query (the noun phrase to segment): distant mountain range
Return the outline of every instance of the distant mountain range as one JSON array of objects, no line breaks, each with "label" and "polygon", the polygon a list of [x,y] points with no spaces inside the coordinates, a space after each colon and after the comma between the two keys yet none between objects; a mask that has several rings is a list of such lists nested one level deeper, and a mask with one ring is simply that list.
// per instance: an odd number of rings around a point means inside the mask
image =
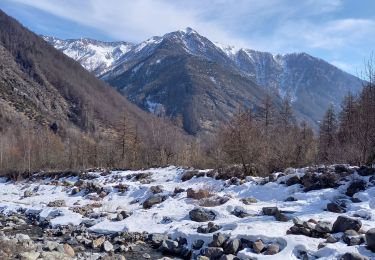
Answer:
[{"label": "distant mountain range", "polygon": [[72,58],[80,62],[82,66],[115,88],[144,110],[181,119],[185,130],[191,134],[208,133],[214,132],[221,123],[228,120],[240,105],[257,108],[267,93],[275,93],[276,103],[286,95],[290,96],[298,119],[308,120],[315,128],[331,102],[338,110],[343,97],[350,91],[356,93],[361,89],[362,83],[357,77],[345,72],[321,59],[302,53],[279,55],[214,43],[190,28],[169,33],[161,37],[154,37],[138,44],[123,42],[105,42],[88,39],[64,40],[45,36],[45,40]]}]

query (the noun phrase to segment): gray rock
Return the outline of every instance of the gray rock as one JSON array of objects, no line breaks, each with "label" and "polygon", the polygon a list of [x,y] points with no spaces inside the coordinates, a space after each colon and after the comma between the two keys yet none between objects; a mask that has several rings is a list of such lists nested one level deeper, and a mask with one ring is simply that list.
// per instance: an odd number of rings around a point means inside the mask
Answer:
[{"label": "gray rock", "polygon": [[241,203],[242,202],[246,205],[250,205],[254,203],[257,203],[257,199],[252,197],[248,197],[250,198],[245,198],[241,199]]},{"label": "gray rock", "polygon": [[289,221],[289,217],[285,214],[281,212],[278,211],[275,216],[275,218],[276,220],[281,222],[285,222]]},{"label": "gray rock", "polygon": [[104,240],[103,246],[103,250],[106,252],[110,252],[114,250],[114,248],[112,244],[107,240],[105,242]]},{"label": "gray rock", "polygon": [[254,252],[258,254],[262,252],[265,247],[263,242],[261,241],[263,240],[258,239],[260,240],[256,240],[252,245],[252,248]]},{"label": "gray rock", "polygon": [[369,229],[366,233],[365,236],[366,240],[366,244],[368,248],[369,249],[373,252],[375,252],[375,228],[371,228],[373,229]]},{"label": "gray rock", "polygon": [[168,236],[166,234],[162,234],[156,233],[155,234],[151,234],[148,236],[148,240],[152,242],[150,243],[155,247],[159,247],[162,243],[163,241],[168,239]]},{"label": "gray rock", "polygon": [[224,253],[227,254],[233,254],[235,255],[238,251],[240,247],[240,240],[238,239],[228,239],[223,245]]},{"label": "gray rock", "polygon": [[64,200],[54,200],[56,201],[52,201],[47,204],[48,207],[66,207],[66,204]]},{"label": "gray rock", "polygon": [[268,245],[268,246],[264,254],[267,255],[273,255],[279,253],[280,249],[280,246],[277,244],[272,244]]},{"label": "gray rock", "polygon": [[297,217],[294,217],[292,220],[295,226],[302,227],[304,222],[305,221],[303,221]]},{"label": "gray rock", "polygon": [[157,204],[159,204],[166,200],[166,197],[164,196],[152,196],[150,197],[143,202],[143,207],[144,209],[148,209]]},{"label": "gray rock", "polygon": [[263,207],[262,210],[263,214],[269,216],[275,216],[279,211],[277,207]]},{"label": "gray rock", "polygon": [[55,251],[51,252],[42,252],[41,254],[41,258],[42,256],[43,260],[71,260],[71,257],[63,253]]},{"label": "gray rock", "polygon": [[236,216],[236,217],[243,218],[250,216],[250,214],[242,207],[238,206],[237,205],[231,213],[232,214]]},{"label": "gray rock", "polygon": [[233,260],[238,259],[235,255],[231,254],[227,254],[229,255],[222,255],[219,260]]},{"label": "gray rock", "polygon": [[315,226],[315,228],[314,228],[317,232],[324,233],[331,233],[332,231],[333,224],[329,222],[321,221],[319,221]]},{"label": "gray rock", "polygon": [[220,257],[224,254],[223,249],[220,247],[208,247],[201,250],[201,254],[209,258],[210,259],[216,259]]},{"label": "gray rock", "polygon": [[27,191],[24,191],[24,195],[25,199],[26,197],[30,197],[34,195],[33,191],[29,190],[25,190]]},{"label": "gray rock", "polygon": [[195,241],[194,241],[192,245],[192,247],[194,250],[198,250],[201,249],[204,244],[204,241],[200,239],[199,239]]},{"label": "gray rock", "polygon": [[150,191],[154,194],[162,193],[163,191],[163,187],[162,185],[158,185],[156,186],[152,186],[150,187]]},{"label": "gray rock", "polygon": [[341,206],[335,203],[331,202],[332,203],[328,203],[327,206],[327,210],[331,212],[338,213],[344,213],[346,210]]},{"label": "gray rock", "polygon": [[227,239],[227,237],[220,233],[217,233],[213,235],[213,240],[210,244],[209,246],[212,247],[221,247]]},{"label": "gray rock", "polygon": [[202,226],[198,227],[197,232],[200,233],[204,233],[204,234],[216,232],[216,231],[220,230],[221,227],[220,226],[213,223],[214,222],[210,222],[206,225],[208,226]]},{"label": "gray rock", "polygon": [[213,211],[202,208],[198,208],[194,209],[189,212],[189,216],[192,221],[201,222],[211,221],[215,220],[216,216],[216,215]]},{"label": "gray rock", "polygon": [[165,253],[178,254],[180,254],[182,248],[180,247],[178,242],[170,239],[168,239],[163,241],[160,247],[160,250]]},{"label": "gray rock", "polygon": [[34,260],[39,259],[37,258],[41,255],[40,254],[39,252],[24,252],[19,254],[19,258],[22,260]]},{"label": "gray rock", "polygon": [[357,253],[352,252],[348,252],[341,256],[340,260],[369,260],[368,258]]},{"label": "gray rock", "polygon": [[359,231],[362,225],[361,221],[357,219],[350,218],[345,216],[339,216],[336,220],[333,225],[332,232],[335,233],[340,232],[344,232],[347,230],[351,229],[357,231]]}]

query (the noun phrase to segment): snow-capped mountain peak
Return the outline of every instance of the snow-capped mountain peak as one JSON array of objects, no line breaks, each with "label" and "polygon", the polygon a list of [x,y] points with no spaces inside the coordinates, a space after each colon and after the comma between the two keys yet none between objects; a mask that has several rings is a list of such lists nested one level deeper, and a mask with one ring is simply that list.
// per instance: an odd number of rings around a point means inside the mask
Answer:
[{"label": "snow-capped mountain peak", "polygon": [[68,56],[80,62],[83,67],[89,71],[94,73],[95,75],[99,76],[106,72],[120,57],[131,50],[134,46],[134,44],[126,42],[121,41],[117,42],[105,42],[91,39],[87,38],[73,39],[64,40],[54,37],[47,36],[43,36],[44,40],[45,40],[51,44],[57,49],[61,51]]}]

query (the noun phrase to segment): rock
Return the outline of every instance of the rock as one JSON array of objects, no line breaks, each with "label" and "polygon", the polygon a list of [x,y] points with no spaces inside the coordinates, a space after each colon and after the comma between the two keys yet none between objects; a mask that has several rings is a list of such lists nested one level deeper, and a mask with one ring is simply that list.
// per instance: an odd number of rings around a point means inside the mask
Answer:
[{"label": "rock", "polygon": [[182,247],[180,247],[179,243],[176,241],[169,239],[167,239],[163,241],[159,249],[160,250],[165,253],[176,254],[180,254],[181,252]]},{"label": "rock", "polygon": [[267,255],[273,255],[279,253],[280,249],[279,245],[277,244],[272,244],[268,245],[268,246],[264,254]]},{"label": "rock", "polygon": [[327,206],[327,210],[331,212],[338,213],[344,213],[346,210],[342,207],[339,205],[335,203],[331,202],[332,203],[328,203]]},{"label": "rock", "polygon": [[363,235],[359,236],[359,234],[354,230],[346,230],[342,237],[342,240],[349,246],[359,245],[365,242]]},{"label": "rock", "polygon": [[224,253],[227,254],[233,254],[235,255],[238,251],[240,247],[240,240],[238,239],[230,239],[226,241],[225,242],[223,245]]},{"label": "rock", "polygon": [[40,254],[39,252],[24,252],[19,254],[19,258],[22,260],[34,260],[39,259],[37,258],[41,255]]},{"label": "rock", "polygon": [[369,229],[366,233],[365,236],[366,240],[366,244],[368,248],[369,249],[373,252],[375,252],[375,228],[371,228],[373,229]]},{"label": "rock", "polygon": [[43,247],[45,249],[50,251],[54,251],[57,247],[58,249],[59,243],[52,241],[47,241]]},{"label": "rock", "polygon": [[361,166],[357,171],[357,173],[361,176],[366,176],[375,175],[375,168],[368,167],[364,166]]},{"label": "rock", "polygon": [[250,214],[242,207],[238,206],[237,205],[231,213],[232,214],[236,216],[237,217],[242,218],[250,216]]},{"label": "rock", "polygon": [[197,260],[210,260],[210,258],[205,256],[199,255],[198,257],[197,255]]},{"label": "rock", "polygon": [[278,221],[285,222],[289,221],[289,217],[285,214],[278,211],[275,216],[275,219]]},{"label": "rock", "polygon": [[233,260],[238,259],[235,255],[231,254],[227,254],[229,255],[222,255],[219,260]]},{"label": "rock", "polygon": [[295,225],[301,227],[303,226],[304,221],[300,220],[298,217],[294,217],[292,220],[294,224]]},{"label": "rock", "polygon": [[29,190],[25,190],[27,191],[24,191],[24,195],[25,199],[26,197],[30,197],[34,195],[33,191]]},{"label": "rock", "polygon": [[326,240],[326,243],[335,243],[339,241],[339,239],[331,235],[329,235]]},{"label": "rock", "polygon": [[92,241],[92,247],[95,248],[100,248],[103,244],[105,241],[105,237],[100,237]]},{"label": "rock", "polygon": [[286,185],[289,186],[297,184],[300,184],[301,182],[300,178],[297,176],[293,176],[291,177],[286,181]]},{"label": "rock", "polygon": [[151,186],[150,188],[150,191],[154,194],[162,193],[163,191],[163,186],[159,185],[155,186]]},{"label": "rock", "polygon": [[290,202],[297,201],[297,199],[295,197],[291,196],[290,196],[286,198],[285,201],[286,202]]},{"label": "rock", "polygon": [[107,240],[105,242],[104,240],[103,246],[102,244],[103,249],[105,252],[109,252],[113,251],[114,248],[112,244]]},{"label": "rock", "polygon": [[64,200],[54,200],[56,201],[52,201],[47,204],[48,207],[66,207],[66,204]]},{"label": "rock", "polygon": [[71,260],[71,257],[63,253],[55,251],[51,252],[42,252],[41,254],[41,258],[42,256],[43,260]]},{"label": "rock", "polygon": [[223,249],[220,247],[208,247],[201,250],[201,254],[209,258],[210,259],[216,259],[220,257],[224,254]]},{"label": "rock", "polygon": [[174,194],[178,194],[186,191],[185,190],[185,189],[178,187],[177,186],[174,190]]},{"label": "rock", "polygon": [[365,190],[367,186],[367,182],[366,182],[363,180],[356,180],[351,183],[347,189],[346,194],[346,195],[351,197],[356,193],[360,191],[361,191]]},{"label": "rock", "polygon": [[73,187],[71,191],[71,195],[75,195],[79,193],[80,191],[81,190],[77,187]]},{"label": "rock", "polygon": [[220,233],[217,233],[213,235],[213,241],[208,245],[211,247],[221,247],[227,239],[227,237]]},{"label": "rock", "polygon": [[142,257],[146,259],[150,259],[151,257],[148,253],[144,253],[143,252]]},{"label": "rock", "polygon": [[204,198],[199,201],[199,205],[205,207],[213,207],[217,206],[222,205],[229,201],[229,197],[223,196],[211,196],[213,197],[205,198]]},{"label": "rock", "polygon": [[247,197],[249,198],[242,198],[241,201],[243,203],[246,205],[250,205],[254,203],[257,203],[257,199],[252,197]]},{"label": "rock", "polygon": [[252,245],[252,248],[255,253],[260,254],[263,250],[265,247],[262,241],[263,240],[258,239],[260,240],[256,240]]},{"label": "rock", "polygon": [[275,216],[279,211],[277,207],[263,207],[262,210],[263,214],[269,216]]},{"label": "rock", "polygon": [[211,221],[215,220],[216,216],[216,215],[213,211],[202,208],[198,208],[194,209],[189,212],[189,216],[192,221],[201,222]]},{"label": "rock", "polygon": [[181,179],[181,181],[185,182],[186,181],[192,179],[194,177],[204,177],[204,172],[200,172],[197,170],[188,170],[190,171],[186,171],[182,174]]},{"label": "rock", "polygon": [[157,247],[159,247],[162,243],[163,241],[168,239],[168,236],[166,234],[154,233],[156,234],[151,234],[148,236],[148,240],[151,241],[152,246]]},{"label": "rock", "polygon": [[351,218],[344,216],[338,216],[338,217],[334,223],[333,225],[332,232],[335,233],[340,232],[344,232],[347,230],[351,229],[357,231],[359,231],[362,225],[361,221],[356,219]]},{"label": "rock", "polygon": [[164,196],[152,196],[150,197],[143,202],[143,207],[144,209],[148,209],[157,204],[159,204],[166,200],[166,197]]},{"label": "rock", "polygon": [[332,232],[333,224],[329,222],[319,221],[315,226],[315,228],[314,228],[317,232],[324,233],[330,233]]},{"label": "rock", "polygon": [[200,239],[199,239],[195,241],[194,241],[192,245],[192,247],[194,250],[198,250],[201,249],[204,244],[204,241]]},{"label": "rock", "polygon": [[368,260],[368,258],[357,253],[353,252],[348,252],[341,256],[340,260]]},{"label": "rock", "polygon": [[220,226],[213,223],[214,222],[209,222],[207,226],[202,226],[198,227],[197,232],[199,233],[203,233],[207,234],[208,233],[212,233],[217,231],[221,228]]},{"label": "rock", "polygon": [[68,244],[64,244],[63,246],[65,254],[66,254],[71,257],[74,257],[75,256],[75,252],[73,248]]}]

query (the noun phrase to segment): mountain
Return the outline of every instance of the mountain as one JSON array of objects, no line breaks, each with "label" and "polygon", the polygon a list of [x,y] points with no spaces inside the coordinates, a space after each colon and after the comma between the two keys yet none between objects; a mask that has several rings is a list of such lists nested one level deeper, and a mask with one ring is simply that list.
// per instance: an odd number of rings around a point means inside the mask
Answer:
[{"label": "mountain", "polygon": [[[128,120],[138,126],[143,136],[147,136],[151,128],[150,123],[155,117],[143,111],[129,101],[110,86],[87,71],[77,62],[57,50],[37,35],[29,31],[14,19],[10,17],[0,10],[0,109],[0,122],[11,126],[19,122],[27,124],[28,119],[37,124],[46,126],[57,125],[61,134],[66,134],[66,128],[72,128],[82,132],[110,132],[118,124],[125,112],[128,116]],[[159,125],[156,119],[153,124]]]},{"label": "mountain", "polygon": [[140,107],[151,112],[181,118],[185,130],[192,134],[203,132],[214,132],[219,125],[229,119],[240,105],[257,109],[261,104],[261,100],[268,92],[276,93],[276,104],[287,95],[291,97],[294,109],[298,118],[308,120],[315,128],[328,106],[332,102],[338,110],[345,94],[350,91],[357,93],[363,85],[360,80],[321,59],[313,57],[305,53],[295,53],[283,55],[274,55],[270,53],[241,48],[241,49],[212,42],[192,29],[187,29],[169,33],[161,37],[154,37],[132,47],[125,53],[116,59],[99,77],[117,89]]},{"label": "mountain", "polygon": [[43,36],[42,35],[43,39],[68,56],[76,60],[87,70],[94,73],[97,77],[101,75],[110,67],[123,55],[133,48],[134,44],[125,42],[106,42],[90,39],[85,38],[81,39],[74,39],[64,40],[54,37],[47,36]]}]

